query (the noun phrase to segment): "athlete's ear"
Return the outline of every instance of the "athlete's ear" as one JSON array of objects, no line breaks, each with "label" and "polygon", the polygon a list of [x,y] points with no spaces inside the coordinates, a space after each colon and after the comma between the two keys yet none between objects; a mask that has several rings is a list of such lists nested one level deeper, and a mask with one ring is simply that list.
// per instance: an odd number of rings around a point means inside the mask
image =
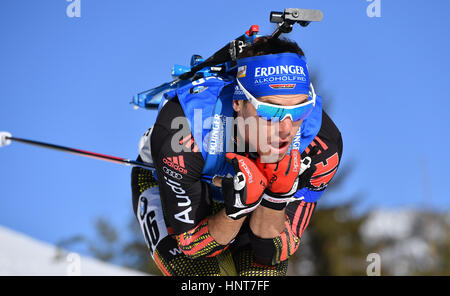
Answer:
[{"label": "athlete's ear", "polygon": [[233,100],[233,107],[234,111],[238,113],[243,110],[244,101],[242,100]]}]

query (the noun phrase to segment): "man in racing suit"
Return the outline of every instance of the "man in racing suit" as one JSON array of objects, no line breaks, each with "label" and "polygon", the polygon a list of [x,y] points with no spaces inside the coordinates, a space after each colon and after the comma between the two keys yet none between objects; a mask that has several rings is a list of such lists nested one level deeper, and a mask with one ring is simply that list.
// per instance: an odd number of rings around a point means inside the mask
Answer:
[{"label": "man in racing suit", "polygon": [[[140,224],[152,257],[160,270],[165,275],[286,275],[288,258],[298,250],[301,237],[310,222],[317,205],[317,201],[336,172],[342,156],[342,138],[338,129],[326,113],[321,109],[317,132],[302,150],[292,149],[291,145],[308,113],[303,112],[308,102],[308,92],[294,92],[278,95],[268,90],[268,95],[258,93],[258,85],[248,85],[242,78],[238,88],[244,89],[244,99],[232,98],[233,118],[255,119],[255,127],[236,123],[233,150],[225,155],[226,161],[234,170],[234,177],[226,176],[214,178],[212,185],[205,182],[204,173],[205,159],[201,152],[203,142],[198,144],[192,131],[183,127],[190,126],[182,104],[177,96],[171,99],[161,108],[154,125],[143,137],[143,145],[148,147],[156,172],[140,168],[132,168],[132,183],[133,208]],[[268,76],[285,72],[309,87],[309,78],[302,60],[298,60],[298,66],[292,68],[277,66],[276,54],[288,53],[287,61],[292,58],[293,63],[305,55],[295,42],[267,37],[262,37],[244,51],[239,58],[244,61],[249,57],[261,57],[262,62],[252,61],[240,66],[237,75],[238,79],[244,77],[242,70],[248,71],[255,69],[254,73]],[[272,120],[270,110],[285,111],[289,115]],[[213,198],[213,185],[220,189],[222,200]],[[293,84],[270,84],[271,88],[293,88]],[[266,137],[257,136],[262,125],[266,130]],[[181,119],[181,124],[174,128],[173,118]],[[141,154],[137,161],[149,161]],[[186,149],[180,150],[173,146],[177,143]],[[258,107],[260,103],[265,103],[268,110]],[[264,73],[264,63],[271,63]]]}]

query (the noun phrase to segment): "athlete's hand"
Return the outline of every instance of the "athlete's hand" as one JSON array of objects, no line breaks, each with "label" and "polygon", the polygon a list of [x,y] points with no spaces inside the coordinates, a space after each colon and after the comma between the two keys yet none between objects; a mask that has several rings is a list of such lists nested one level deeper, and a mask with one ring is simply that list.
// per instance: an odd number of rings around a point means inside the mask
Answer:
[{"label": "athlete's hand", "polygon": [[251,213],[260,203],[262,199],[262,195],[265,189],[267,182],[266,178],[253,161],[246,157],[232,153],[226,153],[226,160],[233,165],[236,174],[234,178],[224,178],[222,181],[222,190],[225,206],[226,214],[233,219],[237,220]]},{"label": "athlete's hand", "polygon": [[285,155],[283,159],[277,163],[261,163],[260,158],[257,159],[257,165],[261,172],[263,172],[269,182],[263,196],[263,200],[261,204],[263,206],[277,210],[281,210],[286,207],[287,203],[295,199],[293,196],[297,191],[299,183],[299,177],[304,171],[310,167],[311,159],[307,156],[302,162],[299,150],[293,149],[290,155]]}]

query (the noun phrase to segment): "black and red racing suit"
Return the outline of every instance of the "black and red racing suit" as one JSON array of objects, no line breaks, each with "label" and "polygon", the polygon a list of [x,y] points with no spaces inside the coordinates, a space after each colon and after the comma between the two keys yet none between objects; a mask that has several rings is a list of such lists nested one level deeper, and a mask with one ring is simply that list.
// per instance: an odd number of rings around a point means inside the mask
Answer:
[{"label": "black and red racing suit", "polygon": [[[154,260],[163,274],[168,275],[219,275],[227,274],[250,275],[286,275],[288,258],[298,249],[301,236],[309,224],[318,202],[297,201],[289,203],[286,208],[286,226],[284,231],[275,239],[262,239],[255,236],[251,231],[248,223],[244,223],[239,233],[229,245],[219,245],[208,232],[208,217],[223,209],[223,204],[212,200],[209,185],[202,181],[202,172],[204,160],[190,132],[180,135],[181,127],[177,129],[171,128],[172,118],[185,116],[178,99],[174,97],[162,108],[153,127],[150,139],[151,153],[156,170],[157,182],[151,171],[140,168],[132,168],[132,184],[133,206],[135,213],[139,219],[139,198],[143,192],[158,184],[163,216],[168,235],[151,251]],[[319,133],[302,154],[302,158],[309,156],[317,169],[302,184],[312,190],[324,191],[337,170],[342,154],[342,140],[340,132],[327,114],[323,110],[322,123]],[[189,151],[173,152],[171,142],[176,141],[189,148]],[[144,224],[143,230],[147,243],[155,234],[148,234]],[[262,263],[258,258],[265,258]]]}]

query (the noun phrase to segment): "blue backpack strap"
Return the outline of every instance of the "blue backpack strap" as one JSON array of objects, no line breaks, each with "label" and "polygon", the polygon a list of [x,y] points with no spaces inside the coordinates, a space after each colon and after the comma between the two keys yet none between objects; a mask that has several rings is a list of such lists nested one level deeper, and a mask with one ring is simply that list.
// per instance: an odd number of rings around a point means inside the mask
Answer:
[{"label": "blue backpack strap", "polygon": [[224,176],[230,174],[234,175],[234,171],[231,166],[225,161],[225,155],[228,151],[232,151],[233,147],[229,147],[232,143],[230,138],[232,134],[232,126],[230,121],[233,117],[234,110],[232,106],[232,97],[234,90],[233,84],[226,84],[217,99],[216,106],[215,104],[209,135],[207,135],[208,147],[207,145],[203,174],[211,176],[217,175]]},{"label": "blue backpack strap", "polygon": [[165,94],[166,101],[171,98],[177,96],[179,100],[189,124],[190,129],[205,161],[205,164],[202,175],[208,176],[221,175],[221,171],[228,171],[224,163],[226,150],[227,138],[229,132],[225,130],[226,122],[227,117],[231,119],[233,115],[232,100],[232,95],[234,90],[231,86],[232,82],[216,77],[206,77],[193,82]]}]

